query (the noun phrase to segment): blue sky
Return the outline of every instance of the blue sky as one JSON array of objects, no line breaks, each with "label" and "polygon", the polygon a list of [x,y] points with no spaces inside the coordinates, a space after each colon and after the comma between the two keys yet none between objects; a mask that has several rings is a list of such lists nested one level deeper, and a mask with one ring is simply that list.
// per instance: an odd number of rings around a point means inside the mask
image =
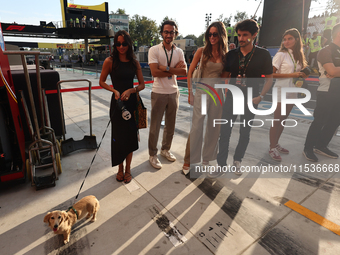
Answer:
[{"label": "blue sky", "polygon": [[[246,11],[248,14],[253,15],[260,3],[260,0],[236,0],[232,1],[228,0],[215,0],[210,2],[206,0],[201,0],[195,1],[191,0],[183,1],[169,1],[166,5],[164,1],[154,0],[124,0],[120,1],[108,1],[109,11],[115,11],[119,8],[125,9],[127,14],[131,17],[136,14],[142,15],[154,20],[159,24],[166,15],[177,20],[179,27],[179,31],[182,35],[193,34],[198,36],[205,30],[205,17],[206,13],[212,13],[212,21],[216,20],[220,14],[227,16],[234,14],[238,11]],[[15,21],[20,24],[26,24],[39,25],[41,21],[61,21],[61,9],[59,0],[50,0],[46,1],[36,0],[3,0],[0,9],[0,22],[11,23]],[[106,1],[98,0],[74,0],[74,4],[87,5],[97,5]],[[313,3],[312,10],[312,14],[319,14],[323,8],[325,0],[320,0],[321,3]],[[263,0],[257,14],[262,16],[263,6]],[[5,40],[13,40],[13,38],[5,38]],[[35,40],[46,41],[42,39],[33,39]],[[47,41],[52,43],[52,40]]]}]

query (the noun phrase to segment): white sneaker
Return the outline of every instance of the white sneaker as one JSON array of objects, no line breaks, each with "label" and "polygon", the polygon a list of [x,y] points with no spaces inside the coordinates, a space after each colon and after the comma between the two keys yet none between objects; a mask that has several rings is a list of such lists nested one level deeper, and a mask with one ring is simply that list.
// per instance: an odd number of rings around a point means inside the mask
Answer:
[{"label": "white sneaker", "polygon": [[158,155],[153,155],[155,156],[150,156],[149,159],[150,164],[155,168],[157,169],[161,169],[162,167],[162,165],[157,156]]},{"label": "white sneaker", "polygon": [[240,169],[241,165],[241,162],[239,161],[234,161],[233,166],[237,167],[236,168],[236,171],[234,173],[239,176],[243,174],[242,173]]},{"label": "white sneaker", "polygon": [[176,161],[176,157],[168,150],[161,150],[161,153],[159,153],[170,161],[172,162]]}]

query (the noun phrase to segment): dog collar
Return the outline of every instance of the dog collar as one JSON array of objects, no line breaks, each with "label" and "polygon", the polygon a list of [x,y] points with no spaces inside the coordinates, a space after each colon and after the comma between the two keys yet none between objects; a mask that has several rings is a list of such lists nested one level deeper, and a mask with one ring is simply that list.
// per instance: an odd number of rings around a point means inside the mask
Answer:
[{"label": "dog collar", "polygon": [[70,211],[71,208],[75,213],[77,217],[77,221],[78,219],[78,213],[76,209],[72,206],[71,207],[70,206],[66,212]]}]

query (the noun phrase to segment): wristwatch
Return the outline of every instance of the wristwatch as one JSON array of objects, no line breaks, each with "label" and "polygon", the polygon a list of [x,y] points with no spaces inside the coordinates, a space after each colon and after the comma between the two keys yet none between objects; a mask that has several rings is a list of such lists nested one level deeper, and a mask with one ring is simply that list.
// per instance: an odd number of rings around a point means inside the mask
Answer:
[{"label": "wristwatch", "polygon": [[168,65],[166,68],[167,73],[170,69],[170,67]]},{"label": "wristwatch", "polygon": [[260,95],[261,100],[263,100],[264,96],[260,94],[259,97]]}]

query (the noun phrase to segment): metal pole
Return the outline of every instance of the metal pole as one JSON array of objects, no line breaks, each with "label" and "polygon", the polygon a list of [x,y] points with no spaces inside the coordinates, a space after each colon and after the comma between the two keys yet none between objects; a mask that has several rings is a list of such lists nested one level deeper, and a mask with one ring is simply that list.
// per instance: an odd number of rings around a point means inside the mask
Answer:
[{"label": "metal pole", "polygon": [[256,16],[256,14],[262,2],[262,0],[261,0],[252,18],[253,20]]},{"label": "metal pole", "polygon": [[41,79],[40,73],[39,60],[39,55],[35,55],[36,71],[37,87],[39,98],[40,107],[41,123],[42,131],[45,136],[45,130],[44,126],[45,126],[44,107],[43,103],[42,94]]},{"label": "metal pole", "polygon": [[[24,55],[22,53],[21,58],[22,62],[25,76],[30,101],[33,118],[34,123],[35,131],[37,135],[38,140],[41,141],[40,132],[39,127],[36,110],[34,102],[33,94],[30,81],[29,74],[27,69],[27,65],[26,60]],[[42,146],[41,142],[40,142],[39,146],[41,147]]]},{"label": "metal pole", "polygon": [[305,31],[304,30],[304,18],[305,4],[305,0],[303,0],[302,16],[302,28],[301,32]]},{"label": "metal pole", "polygon": [[65,132],[64,124],[65,122],[63,109],[61,99],[61,94],[60,90],[61,86],[61,83],[68,82],[72,82],[87,81],[89,84],[89,115],[90,133],[91,137],[92,135],[92,99],[91,95],[92,83],[90,80],[86,79],[76,79],[74,80],[62,80],[57,83],[57,92],[58,96],[59,106],[61,110],[61,118],[63,123],[62,124],[62,132],[63,138],[65,141],[65,136],[66,130]]},{"label": "metal pole", "polygon": [[92,86],[92,82],[91,81],[87,81],[89,82],[89,110],[90,126],[90,136],[92,136],[92,102],[91,104],[92,100],[91,93]]}]

